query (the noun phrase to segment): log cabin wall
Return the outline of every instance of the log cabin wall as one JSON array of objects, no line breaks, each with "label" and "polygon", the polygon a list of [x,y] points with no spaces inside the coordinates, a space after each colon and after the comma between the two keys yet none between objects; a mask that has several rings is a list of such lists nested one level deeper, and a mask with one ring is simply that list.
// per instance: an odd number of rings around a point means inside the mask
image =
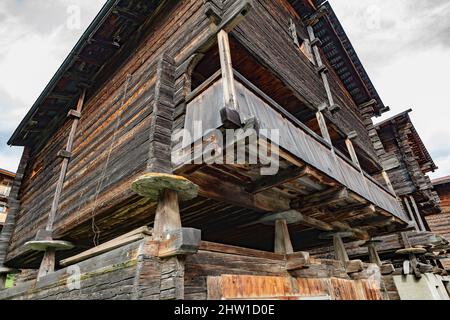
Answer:
[{"label": "log cabin wall", "polygon": [[352,277],[348,275],[340,262],[329,260],[312,260],[308,268],[288,272],[285,255],[260,251],[214,243],[202,242],[198,253],[187,257],[179,263],[174,262],[177,258],[160,259],[154,256],[155,243],[148,237],[87,259],[43,277],[40,281],[23,279],[12,288],[0,291],[0,300],[92,300],[165,300],[169,299],[204,300],[213,299],[213,279],[223,284],[223,299],[245,298],[266,299],[270,296],[274,299],[304,299],[324,297],[328,300],[382,300],[382,293],[379,286],[365,276]]},{"label": "log cabin wall", "polygon": [[[73,155],[66,177],[55,225],[55,235],[64,236],[73,228],[91,219],[106,209],[116,209],[118,205],[130,199],[133,195],[130,189],[130,184],[134,179],[147,170],[170,171],[170,159],[168,155],[170,143],[171,117],[173,81],[173,61],[171,57],[178,54],[208,29],[209,21],[204,12],[203,2],[194,0],[183,0],[169,3],[166,8],[150,26],[149,34],[134,51],[130,53],[122,64],[108,67],[115,71],[86,103],[74,143]],[[21,206],[8,255],[8,261],[20,254],[24,243],[32,239],[38,230],[44,228],[54,193],[62,159],[57,157],[57,153],[64,149],[70,125],[67,121],[29,161],[21,189]],[[72,235],[75,239],[93,235],[87,222],[87,230],[81,231],[81,235]],[[125,230],[133,228],[124,224]],[[123,220],[113,220],[119,223]]]}]

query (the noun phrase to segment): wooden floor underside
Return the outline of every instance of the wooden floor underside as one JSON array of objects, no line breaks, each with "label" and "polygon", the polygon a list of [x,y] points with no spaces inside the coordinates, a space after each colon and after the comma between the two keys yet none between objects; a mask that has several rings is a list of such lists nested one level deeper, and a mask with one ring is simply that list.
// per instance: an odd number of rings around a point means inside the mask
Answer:
[{"label": "wooden floor underside", "polygon": [[[330,244],[330,242],[319,238],[324,231],[351,231],[356,236],[347,240],[367,239],[373,235],[388,233],[404,227],[404,223],[383,210],[372,205],[366,200],[309,167],[297,167],[285,160],[281,160],[279,173],[274,176],[261,176],[259,165],[193,165],[185,166],[176,173],[188,178],[200,186],[200,194],[196,199],[180,204],[183,226],[202,230],[202,240],[268,251],[274,251],[274,223],[260,220],[276,213],[294,209],[301,213],[303,220],[290,222],[289,229],[295,250],[304,250]],[[62,259],[93,247],[95,239],[98,243],[105,242],[143,225],[152,225],[157,204],[131,194],[119,206],[98,214],[94,220],[90,219],[65,232],[57,237],[73,242],[77,246],[74,250],[57,254]],[[38,268],[42,254],[31,252],[23,252],[8,264],[12,266],[24,268]]]}]

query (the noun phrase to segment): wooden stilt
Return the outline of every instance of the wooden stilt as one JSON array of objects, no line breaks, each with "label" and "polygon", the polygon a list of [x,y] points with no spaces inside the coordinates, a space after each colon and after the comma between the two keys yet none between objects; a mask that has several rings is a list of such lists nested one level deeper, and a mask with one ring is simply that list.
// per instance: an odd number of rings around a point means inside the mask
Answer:
[{"label": "wooden stilt", "polygon": [[346,250],[341,236],[342,235],[336,234],[334,235],[333,236],[333,243],[335,254],[335,258],[340,261],[346,266],[349,262],[350,261]]},{"label": "wooden stilt", "polygon": [[55,271],[55,254],[56,254],[55,250],[51,249],[48,249],[44,252],[44,256],[41,262],[40,268],[37,277],[38,281],[43,277]]},{"label": "wooden stilt", "polygon": [[382,262],[379,256],[376,246],[376,244],[381,242],[382,241],[369,240],[371,241],[367,241],[363,246],[365,246],[368,248],[369,258],[370,263],[372,263],[377,265],[380,267],[382,266]]},{"label": "wooden stilt", "polygon": [[170,190],[165,190],[161,196],[157,207],[154,225],[154,237],[156,241],[156,239],[163,240],[163,236],[173,231],[178,230],[182,228],[181,219],[179,209],[178,195],[176,191]]},{"label": "wooden stilt", "polygon": [[294,252],[292,244],[290,237],[288,228],[286,220],[277,220],[275,223],[275,253],[284,254],[290,254]]}]

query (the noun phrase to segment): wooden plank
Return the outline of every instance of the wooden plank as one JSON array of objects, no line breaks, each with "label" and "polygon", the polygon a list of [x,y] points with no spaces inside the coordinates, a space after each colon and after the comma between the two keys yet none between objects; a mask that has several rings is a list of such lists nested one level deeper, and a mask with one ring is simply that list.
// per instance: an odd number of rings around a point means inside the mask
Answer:
[{"label": "wooden plank", "polygon": [[60,265],[65,267],[66,266],[72,265],[77,263],[102,254],[109,251],[113,250],[131,243],[144,239],[148,235],[142,234],[135,234],[128,237],[123,237],[112,240],[93,248],[74,256],[60,261]]},{"label": "wooden plank", "polygon": [[252,249],[221,244],[204,241],[202,241],[200,245],[200,250],[214,252],[218,252],[228,254],[239,255],[253,257],[269,259],[276,260],[285,260],[285,254],[276,254],[276,253],[257,250]]}]

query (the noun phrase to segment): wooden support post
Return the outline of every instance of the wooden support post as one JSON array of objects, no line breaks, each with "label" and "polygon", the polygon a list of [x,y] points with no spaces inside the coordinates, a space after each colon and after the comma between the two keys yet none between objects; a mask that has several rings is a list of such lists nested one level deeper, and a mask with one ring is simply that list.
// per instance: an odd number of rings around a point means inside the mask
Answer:
[{"label": "wooden support post", "polygon": [[332,145],[332,141],[329,133],[325,118],[321,110],[316,113],[316,116],[321,132],[323,138],[331,145]]},{"label": "wooden support post", "polygon": [[415,200],[413,196],[410,195],[409,197],[414,210],[416,219],[419,225],[421,231],[427,231],[427,230],[424,223],[421,215]]},{"label": "wooden support post", "polygon": [[181,229],[182,227],[179,209],[178,195],[176,191],[170,190],[165,190],[162,194],[157,206],[155,219],[154,224],[154,240],[163,240],[164,236],[169,233],[173,231]]},{"label": "wooden support post", "polygon": [[371,242],[370,242],[367,244],[369,256],[369,261],[379,266],[380,268],[382,265],[382,263],[377,250],[375,243]]},{"label": "wooden support post", "polygon": [[286,220],[277,220],[275,223],[275,253],[284,254],[291,254],[294,252],[290,237],[288,228]]},{"label": "wooden support post", "polygon": [[416,231],[420,231],[418,224],[416,221],[416,220],[413,213],[407,197],[405,197],[403,198],[406,208],[407,208],[408,216],[411,222],[414,223]]},{"label": "wooden support post", "polygon": [[225,30],[221,30],[218,34],[218,40],[220,59],[222,74],[223,91],[224,103],[224,107],[221,111],[222,122],[226,125],[237,127],[241,127],[242,124],[240,118],[235,85],[234,74],[232,63],[231,53],[228,34]]},{"label": "wooden support post", "polygon": [[341,261],[345,267],[348,263],[350,261],[346,250],[341,236],[338,234],[334,234],[333,237],[333,243],[335,254],[335,259]]},{"label": "wooden support post", "polygon": [[352,139],[356,138],[356,134],[355,132],[351,132],[345,142],[352,161],[358,167],[361,172],[362,170],[362,169],[357,155],[353,144]]}]

